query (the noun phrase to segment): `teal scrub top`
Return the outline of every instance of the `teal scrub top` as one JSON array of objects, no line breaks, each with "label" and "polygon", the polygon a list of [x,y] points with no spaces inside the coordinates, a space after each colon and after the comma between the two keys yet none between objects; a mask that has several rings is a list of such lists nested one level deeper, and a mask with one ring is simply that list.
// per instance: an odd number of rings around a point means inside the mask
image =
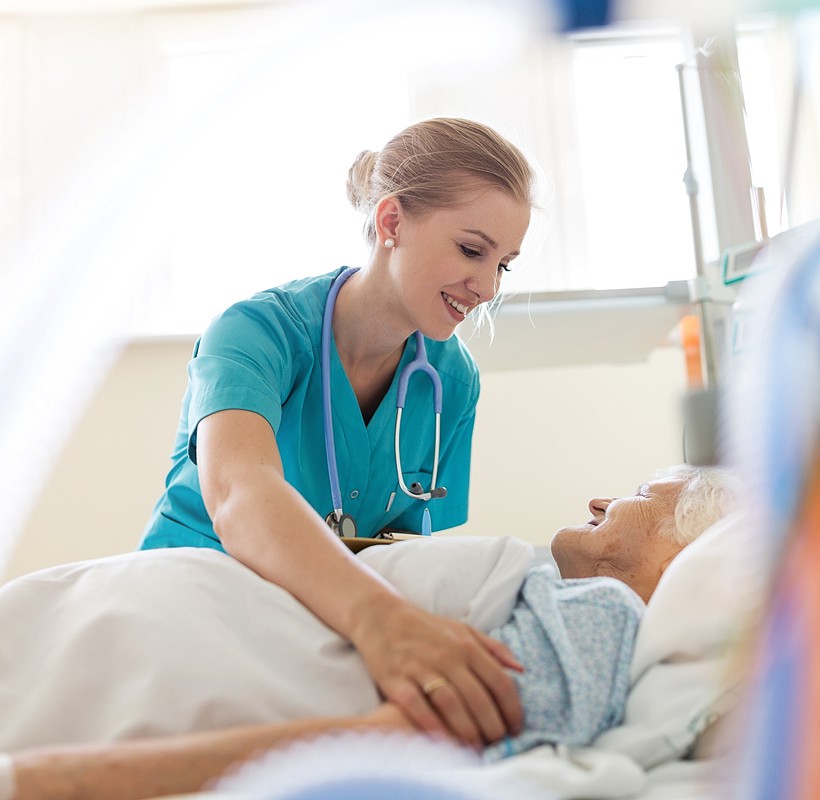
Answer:
[{"label": "teal scrub top", "polygon": [[[196,343],[188,369],[189,378],[165,489],[155,506],[139,548],[202,546],[223,550],[204,505],[196,465],[197,426],[205,416],[232,408],[256,412],[266,419],[274,432],[287,479],[323,518],[333,509],[325,450],[321,392],[321,329],[325,302],[332,282],[344,268],[325,275],[297,280],[239,302],[215,319]],[[480,379],[474,361],[463,343],[455,336],[443,342],[425,340],[428,358],[440,376],[443,388],[440,457],[437,485],[447,488],[447,497],[424,502],[406,496],[398,486],[394,449],[397,385],[400,372],[415,357],[415,337],[409,337],[390,388],[367,426],[332,339],[331,346],[331,387],[334,436],[344,512],[355,518],[360,536],[372,537],[384,528],[420,531],[424,507],[430,510],[433,531],[462,525],[467,519],[471,442]],[[405,484],[419,481],[426,490],[431,483],[435,427],[431,381],[419,371],[411,377],[401,427],[401,457]]]}]

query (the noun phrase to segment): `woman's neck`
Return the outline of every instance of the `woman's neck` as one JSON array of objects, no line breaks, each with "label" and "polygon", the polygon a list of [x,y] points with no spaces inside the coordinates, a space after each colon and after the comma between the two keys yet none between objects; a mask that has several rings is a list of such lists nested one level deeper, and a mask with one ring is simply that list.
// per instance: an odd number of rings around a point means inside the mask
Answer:
[{"label": "woman's neck", "polygon": [[413,331],[397,324],[398,314],[393,311],[396,301],[380,277],[378,269],[372,264],[356,273],[347,281],[338,294],[333,317],[333,331],[337,349],[346,370],[364,371],[372,374],[387,370],[392,375],[400,359],[406,341]]},{"label": "woman's neck", "polygon": [[391,385],[397,367],[401,359],[406,340],[411,333],[395,325],[387,293],[379,285],[369,267],[352,276],[338,293],[333,319],[333,330],[338,354],[357,399],[365,423],[369,422]]}]

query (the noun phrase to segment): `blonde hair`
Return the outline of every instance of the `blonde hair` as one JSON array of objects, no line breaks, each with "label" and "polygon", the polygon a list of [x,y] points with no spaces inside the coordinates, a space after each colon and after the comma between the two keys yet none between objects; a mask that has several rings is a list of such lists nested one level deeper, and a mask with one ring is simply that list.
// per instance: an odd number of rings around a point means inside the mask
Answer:
[{"label": "blonde hair", "polygon": [[405,212],[412,216],[421,216],[431,210],[452,207],[464,201],[464,192],[482,184],[501,189],[518,202],[533,205],[534,172],[524,155],[514,145],[487,126],[470,120],[454,118],[435,118],[411,125],[392,138],[379,153],[362,151],[348,172],[347,195],[353,207],[365,214],[364,235],[368,244],[373,245],[376,239],[374,212],[380,201],[387,197],[397,197]]}]

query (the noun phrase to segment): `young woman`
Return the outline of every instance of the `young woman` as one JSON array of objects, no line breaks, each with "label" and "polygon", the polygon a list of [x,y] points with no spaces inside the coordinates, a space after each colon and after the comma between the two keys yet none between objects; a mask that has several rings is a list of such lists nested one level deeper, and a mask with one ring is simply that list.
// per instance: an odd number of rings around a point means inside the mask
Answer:
[{"label": "young woman", "polygon": [[[362,152],[349,172],[348,196],[366,216],[365,236],[372,249],[368,264],[358,271],[339,269],[323,276],[294,281],[234,305],[214,321],[195,346],[168,485],[145,532],[142,547],[204,546],[222,549],[297,598],[358,648],[381,691],[424,731],[449,733],[475,745],[518,731],[522,711],[508,669],[521,669],[506,647],[456,621],[440,619],[410,605],[356,558],[335,533],[372,537],[386,528],[416,531],[448,528],[466,521],[471,437],[479,384],[475,363],[454,334],[457,325],[495,297],[502,277],[519,251],[530,220],[533,172],[521,153],[493,130],[465,119],[433,119],[411,126],[394,137],[379,154]],[[319,203],[304,212],[314,215],[317,238],[323,235],[323,211]],[[398,412],[404,426],[396,430]]]}]

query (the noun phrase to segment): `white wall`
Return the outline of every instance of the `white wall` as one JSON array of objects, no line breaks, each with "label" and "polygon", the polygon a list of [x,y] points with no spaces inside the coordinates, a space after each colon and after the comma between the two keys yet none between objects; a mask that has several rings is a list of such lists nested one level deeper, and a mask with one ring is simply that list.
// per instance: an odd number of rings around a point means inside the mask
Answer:
[{"label": "white wall", "polygon": [[680,400],[685,388],[685,370],[681,351],[671,346],[653,350],[647,362],[628,364],[609,364],[485,373],[474,441],[470,519],[463,532],[487,535],[511,534],[546,546],[552,533],[562,525],[583,523],[589,519],[587,503],[591,497],[630,494],[657,469],[682,461],[682,424]]},{"label": "white wall", "polygon": [[[629,493],[656,469],[681,461],[682,424],[678,405],[686,384],[683,356],[676,346],[653,349],[647,362],[485,372],[474,440],[470,521],[459,532],[475,535],[513,534],[543,546],[560,525],[586,521],[586,501],[593,495]],[[82,417],[62,454],[56,454],[52,473],[24,529],[6,573],[5,579],[53,564],[133,550],[163,484],[186,378],[185,366],[192,348],[192,340],[132,342],[125,350]]]}]

